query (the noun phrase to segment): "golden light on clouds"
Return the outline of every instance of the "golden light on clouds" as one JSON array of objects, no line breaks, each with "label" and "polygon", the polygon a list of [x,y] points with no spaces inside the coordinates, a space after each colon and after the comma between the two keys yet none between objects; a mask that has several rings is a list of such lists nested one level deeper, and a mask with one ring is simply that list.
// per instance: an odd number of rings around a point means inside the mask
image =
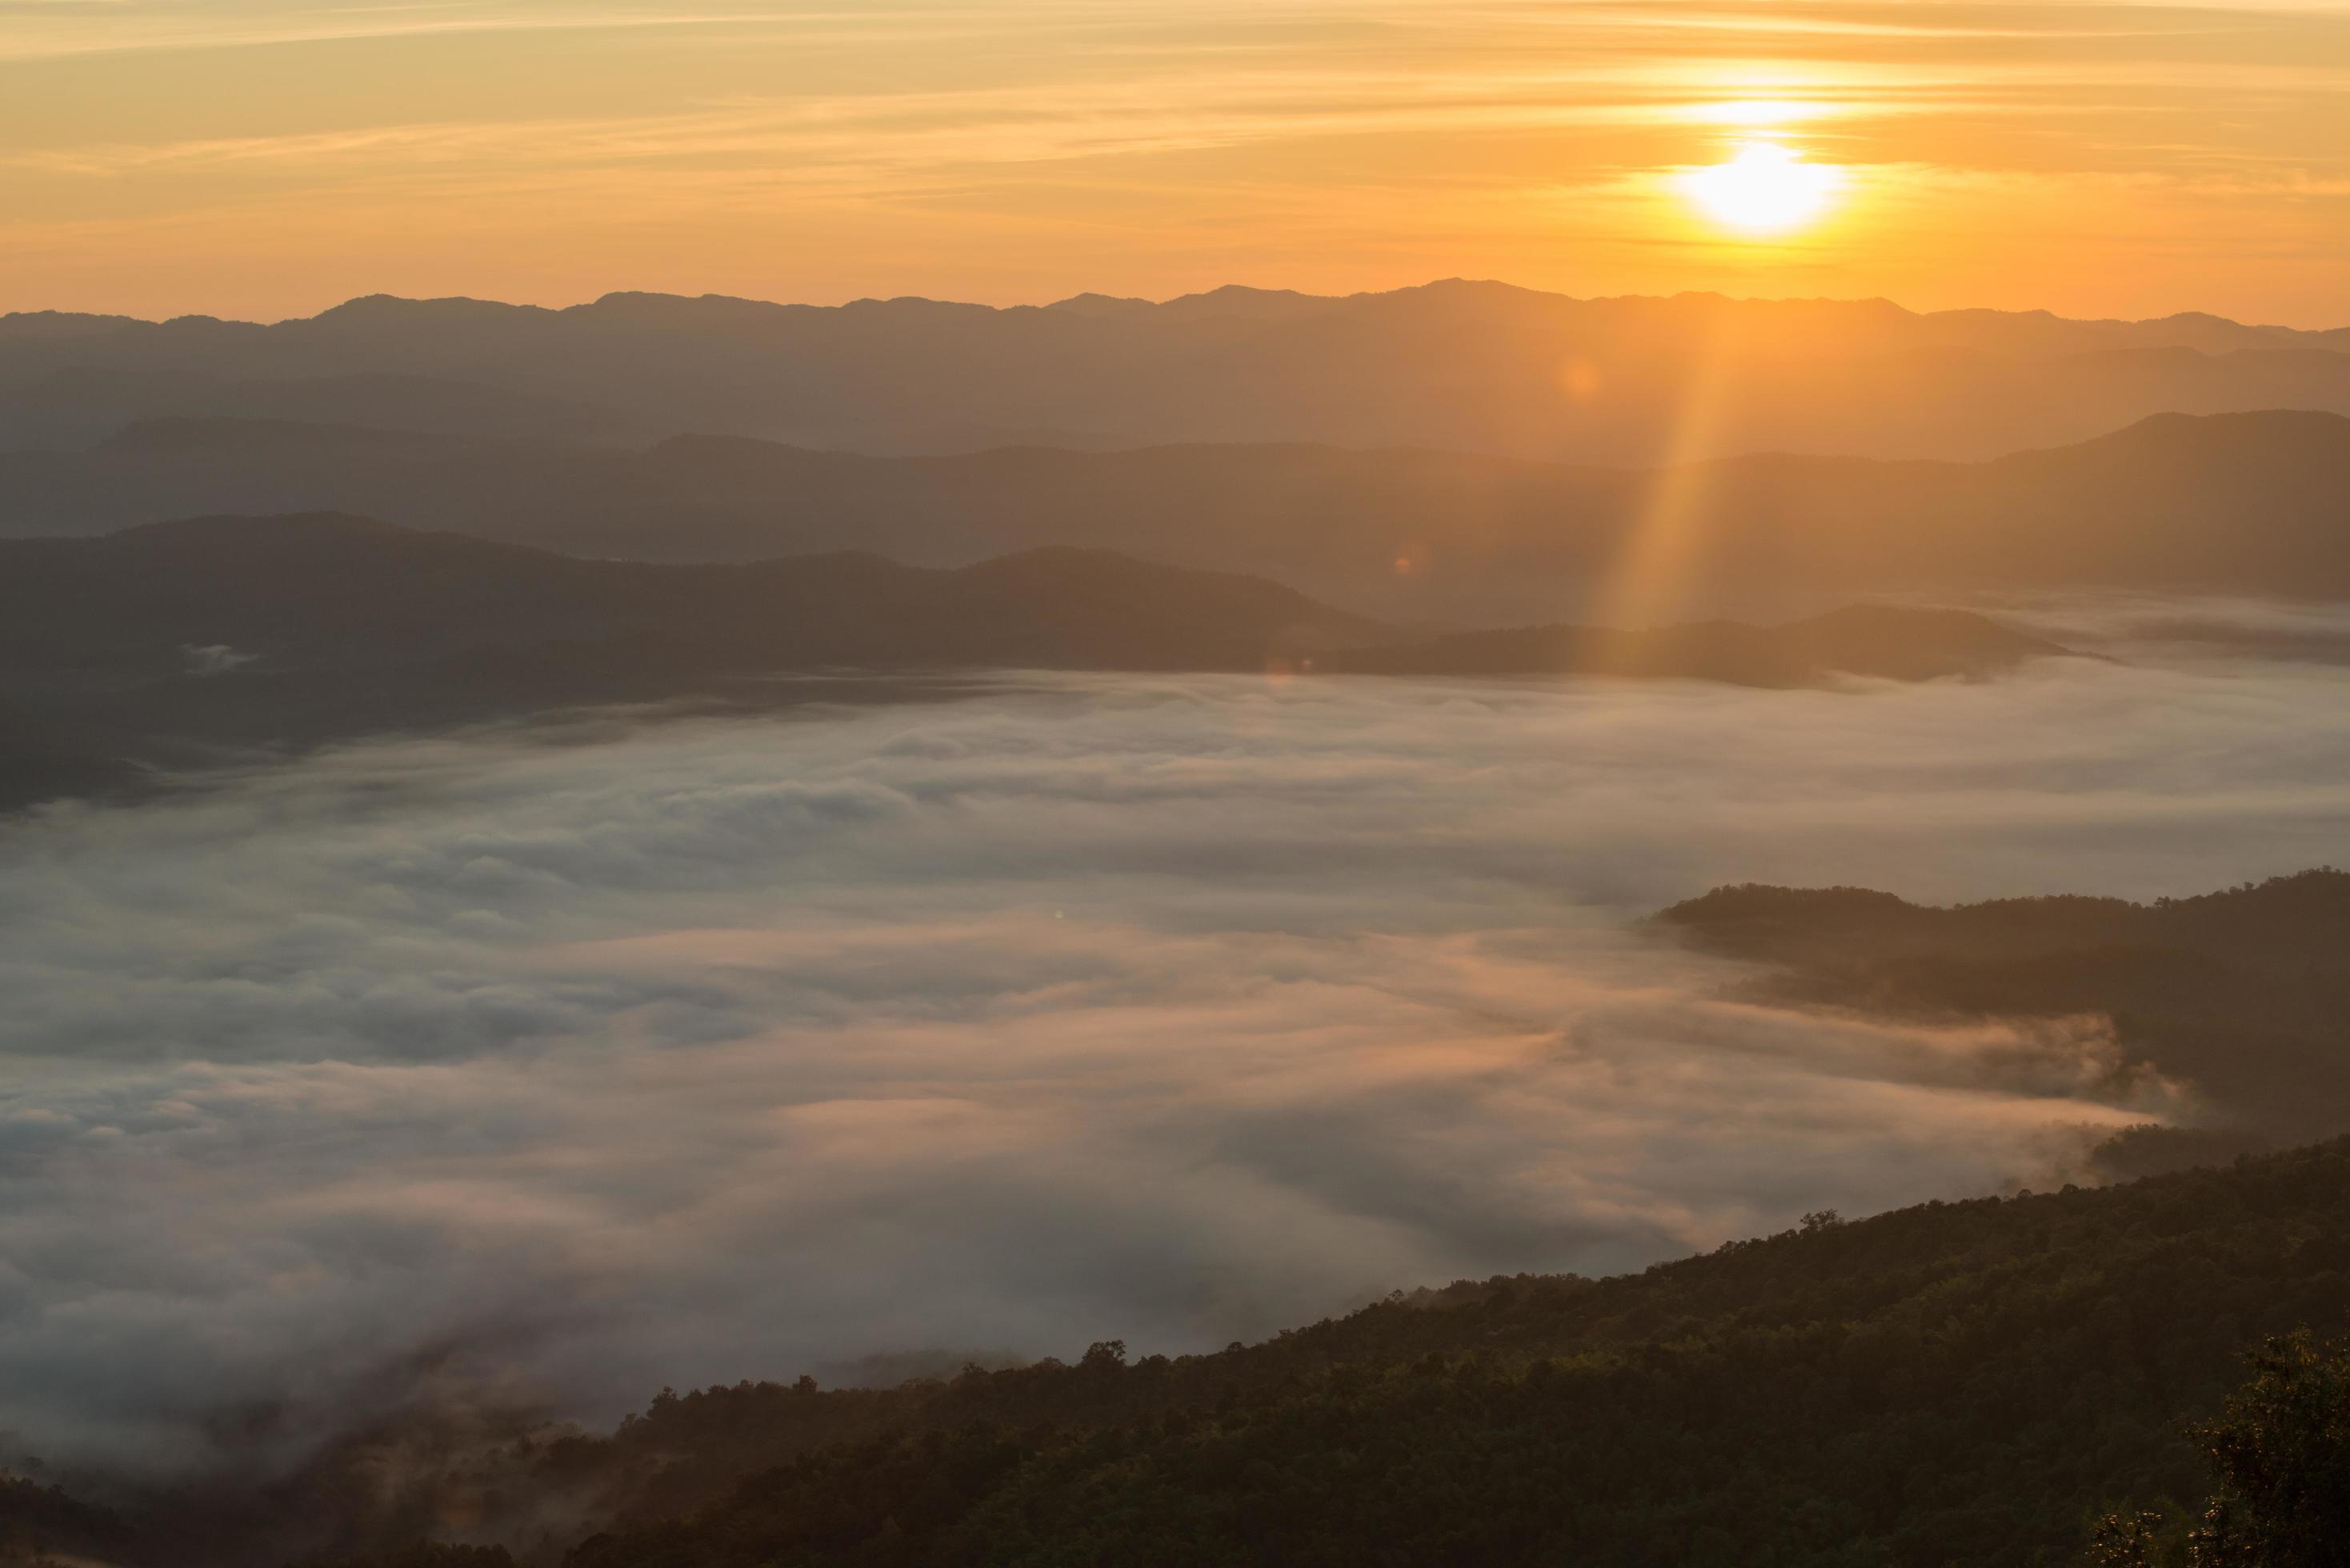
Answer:
[{"label": "golden light on clouds", "polygon": [[1856,107],[1818,101],[1749,98],[1693,105],[1686,113],[1686,118],[1699,122],[1755,127],[1781,127],[1853,111]]},{"label": "golden light on clouds", "polygon": [[1842,170],[1809,161],[1792,148],[1768,140],[1743,141],[1725,162],[1682,175],[1681,185],[1692,200],[1717,223],[1749,234],[1778,234],[1808,224],[1825,212],[1844,181]]},{"label": "golden light on clouds", "polygon": [[2350,6],[2283,0],[2029,5],[1976,0],[1289,0],[1278,7],[1234,0],[711,0],[672,7],[610,0],[0,0],[0,307],[304,314],[358,293],[472,294],[563,304],[623,287],[822,300],[909,292],[1015,304],[1088,290],[1160,296],[1235,281],[1342,293],[1467,275],[1575,293],[1886,296],[1916,306],[2045,306],[2078,315],[2155,315],[2189,307],[2305,326],[2350,322]]}]

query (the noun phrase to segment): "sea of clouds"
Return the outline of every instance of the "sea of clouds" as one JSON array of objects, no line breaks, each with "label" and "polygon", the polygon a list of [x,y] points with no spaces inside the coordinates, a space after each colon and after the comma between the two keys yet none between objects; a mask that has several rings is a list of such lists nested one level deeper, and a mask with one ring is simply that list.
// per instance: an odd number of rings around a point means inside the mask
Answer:
[{"label": "sea of clouds", "polygon": [[452,1376],[606,1420],[662,1386],[826,1372],[901,1353],[1072,1355],[1097,1337],[1175,1353],[1260,1335],[1400,1287],[1518,1270],[1618,1271],[1794,1221],[2057,1179],[2097,1128],[2195,1113],[2190,1090],[2124,1076],[2099,1023],[1939,1030],[1783,1013],[1739,999],[1737,967],[1679,951],[1637,925],[1648,910],[1724,882],[1855,883],[1932,900],[2043,892],[2186,893],[2340,858],[2350,820],[2350,670],[2232,659],[2168,666],[2068,659],[1996,682],[1774,693],[1684,684],[1036,677],[919,701],[361,745],[132,807],[55,806],[0,828],[0,1428],[52,1457],[167,1469],[298,1451],[353,1408]]}]

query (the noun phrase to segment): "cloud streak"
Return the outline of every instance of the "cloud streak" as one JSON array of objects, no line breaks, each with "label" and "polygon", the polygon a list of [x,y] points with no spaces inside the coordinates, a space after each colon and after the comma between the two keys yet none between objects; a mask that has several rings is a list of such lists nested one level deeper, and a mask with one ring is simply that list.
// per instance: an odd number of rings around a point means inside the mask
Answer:
[{"label": "cloud streak", "polygon": [[[821,298],[902,290],[1012,303],[1090,287],[1164,295],[1252,276],[1336,292],[1466,273],[1594,293],[1757,285],[1757,268],[1835,265],[1840,292],[2116,313],[2110,251],[2152,229],[2186,251],[2157,279],[2163,303],[2333,324],[2343,311],[2326,226],[2345,171],[2332,117],[2350,73],[2350,16],[2322,6],[1517,5],[1437,8],[1419,0],[1340,0],[1270,9],[1222,4],[698,7],[687,13],[562,3],[350,7],[127,3],[23,12],[0,58],[15,92],[0,96],[0,204],[29,267],[5,305],[153,310],[153,281],[105,277],[109,245],[169,230],[178,253],[224,269],[251,297],[179,300],[276,317],[335,302],[318,257],[348,277],[338,292],[488,293],[567,301],[629,286]],[[1720,159],[1726,104],[1899,190],[1828,227],[1834,248],[1729,246],[1671,200],[1670,172]],[[1984,225],[1970,183],[2046,181],[2054,194],[1999,193],[2000,267],[1981,272],[1946,236]],[[2233,296],[2199,291],[2212,254],[2198,200],[2230,203]],[[551,234],[606,235],[603,272],[542,276]],[[2126,182],[2185,168],[2202,182],[2193,193]],[[2037,275],[2028,296],[1991,298],[1993,277]],[[1659,276],[1658,244],[1678,240],[1677,275]]]}]

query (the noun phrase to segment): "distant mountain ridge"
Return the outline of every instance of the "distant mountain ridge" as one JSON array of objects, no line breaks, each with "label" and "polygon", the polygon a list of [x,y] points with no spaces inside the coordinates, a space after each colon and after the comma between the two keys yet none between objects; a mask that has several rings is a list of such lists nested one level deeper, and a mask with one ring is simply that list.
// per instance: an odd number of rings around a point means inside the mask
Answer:
[{"label": "distant mountain ridge", "polygon": [[486,650],[643,643],[644,670],[659,683],[664,657],[734,674],[827,666],[1008,666],[1197,670],[1262,669],[1269,656],[1383,635],[1385,628],[1261,579],[1156,566],[1108,552],[1040,548],[950,572],[901,566],[865,551],[802,556],[719,567],[588,560],[340,514],[197,518],[150,525],[96,539],[0,542],[0,668],[29,680],[47,671],[100,680],[171,674],[189,648],[230,647],[255,660],[257,674],[276,667],[349,673]]},{"label": "distant mountain ridge", "polygon": [[172,420],[279,420],[370,427],[390,431],[610,443],[655,439],[659,428],[595,406],[429,376],[366,372],[306,378],[233,379],[199,370],[135,370],[77,366],[0,391],[0,449],[75,449],[99,444],[144,422]]},{"label": "distant mountain ridge", "polygon": [[753,560],[782,555],[866,548],[913,565],[953,566],[1048,544],[1117,550],[1204,569],[1246,571],[1383,618],[1494,624],[1614,618],[1604,595],[1659,536],[1673,540],[1679,578],[1650,617],[1778,616],[1850,597],[2078,587],[2350,598],[2350,419],[2290,410],[2199,417],[2165,414],[2086,442],[1968,464],[1765,454],[1661,470],[1579,467],[1440,451],[1264,444],[1088,452],[1020,447],[952,457],[884,459],[713,435],[680,436],[644,450],[272,421],[178,420],[140,423],[88,452],[0,454],[0,535],[88,533],[178,515],[340,510],[588,556],[668,561]]},{"label": "distant mountain ridge", "polygon": [[620,289],[576,306],[554,307],[454,296],[422,298],[380,294],[358,296],[313,316],[263,325],[198,315],[153,321],[128,316],[46,311],[0,313],[0,337],[71,337],[141,327],[206,324],[266,331],[306,321],[410,319],[425,312],[475,322],[610,315],[638,321],[673,320],[694,311],[722,312],[737,319],[772,313],[832,315],[900,309],[1008,317],[1033,314],[1286,319],[1425,296],[1473,294],[1592,310],[1750,310],[1816,319],[1824,316],[1903,326],[1908,346],[1966,344],[2011,349],[2187,347],[2206,352],[2281,346],[2350,348],[2350,327],[2319,329],[2243,323],[2199,310],[2143,319],[2064,317],[2046,310],[1950,309],[1918,313],[1882,297],[1863,299],[1734,297],[1699,290],[1667,296],[1572,296],[1488,280],[1453,278],[1396,289],[1333,296],[1232,284],[1161,301],[1087,292],[1041,306],[997,306],[916,296],[865,297],[837,306],[786,303],[722,295],[690,296]]},{"label": "distant mountain ridge", "polygon": [[[1084,295],[1046,306],[994,307],[909,298],[826,306],[623,293],[563,310],[463,299],[359,298],[311,317],[263,326],[191,317],[164,322],[36,314],[0,317],[0,449],[55,443],[60,399],[82,398],[81,433],[160,413],[229,413],[315,391],[335,419],[385,423],[420,417],[412,401],[354,391],[350,378],[411,378],[464,384],[485,430],[524,434],[564,403],[577,426],[626,440],[702,431],[878,453],[941,453],[1024,441],[1089,448],[1265,441],[1429,446],[1548,460],[1634,465],[1766,450],[1964,460],[2078,440],[2158,411],[2217,412],[2293,406],[2350,412],[2350,327],[2314,332],[2188,314],[2146,322],[2067,320],[2043,312],[1911,312],[1884,300],[1734,300],[1713,295],[1586,299],[1458,279],[1384,293],[1331,298],[1233,286],[1157,304]],[[209,402],[191,384],[206,377],[218,384]],[[89,389],[116,377],[101,408]]]},{"label": "distant mountain ridge", "polygon": [[[854,670],[924,680],[943,671],[1037,669],[1294,673],[1347,669],[1350,650],[1399,645],[1377,669],[1390,673],[1475,674],[1444,646],[1414,645],[1393,627],[1327,607],[1263,578],[1166,566],[1105,551],[1045,546],[951,570],[902,566],[868,552],[842,552],[723,566],[678,566],[588,559],[333,514],[189,519],[92,538],[0,541],[0,805],[130,786],[143,766],[190,768],[212,759],[580,707],[687,701],[747,710],[789,705],[826,691],[853,698],[891,690],[778,680]],[[1877,609],[1784,629],[1731,626],[1565,635],[1591,656],[1554,659],[1541,672],[1704,679],[1765,687],[1814,683],[1846,673],[1909,680],[1985,674],[2063,649],[1963,615]]]}]

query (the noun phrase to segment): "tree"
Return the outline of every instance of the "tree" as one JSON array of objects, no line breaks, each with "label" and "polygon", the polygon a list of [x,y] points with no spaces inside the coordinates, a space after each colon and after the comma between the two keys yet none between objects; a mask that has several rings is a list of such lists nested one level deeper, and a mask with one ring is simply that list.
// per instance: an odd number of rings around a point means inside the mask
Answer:
[{"label": "tree", "polygon": [[[2350,1562],[2350,1345],[2318,1340],[2306,1328],[2270,1338],[2245,1357],[2253,1376],[2225,1405],[2220,1418],[2191,1429],[2190,1435],[2208,1459],[2217,1485],[2197,1526],[2185,1536],[2185,1562],[2192,1568],[2337,1568]],[[2099,1568],[2154,1568],[2178,1561],[2179,1540],[2157,1512],[2107,1515],[2096,1528],[2089,1561]]]},{"label": "tree", "polygon": [[2097,1527],[2093,1542],[2090,1561],[2099,1568],[2156,1568],[2162,1560],[2163,1516],[2156,1511],[2107,1515]]},{"label": "tree", "polygon": [[2350,1560],[2350,1345],[2318,1341],[2304,1329],[2270,1339],[2247,1358],[2255,1376],[2226,1406],[2220,1417],[2193,1434],[2212,1463],[2219,1485],[2192,1539],[2191,1560],[2199,1568],[2334,1568]]}]

